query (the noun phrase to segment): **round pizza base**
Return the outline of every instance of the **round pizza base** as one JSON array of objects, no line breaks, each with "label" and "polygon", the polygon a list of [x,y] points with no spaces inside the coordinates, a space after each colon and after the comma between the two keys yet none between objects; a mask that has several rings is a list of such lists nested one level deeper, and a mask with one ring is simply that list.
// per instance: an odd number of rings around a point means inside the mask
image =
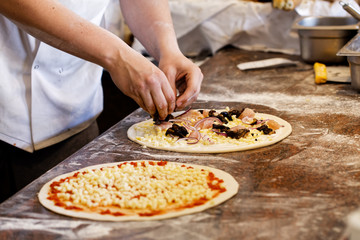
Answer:
[{"label": "round pizza base", "polygon": [[[101,221],[141,221],[156,220],[167,219],[200,212],[218,205],[234,196],[238,191],[239,185],[235,179],[230,174],[218,169],[205,166],[182,163],[170,162],[168,163],[188,166],[208,170],[214,173],[216,177],[224,180],[223,185],[227,190],[216,197],[202,205],[169,212],[162,214],[150,216],[141,216],[137,215],[123,216],[103,215],[98,213],[84,212],[73,210],[69,210],[55,205],[53,201],[47,199],[51,184],[56,181],[72,176],[77,172],[81,172],[87,169],[99,169],[103,167],[112,167],[126,162],[118,162],[114,163],[96,165],[85,168],[58,176],[47,183],[43,186],[38,194],[38,198],[41,204],[46,208],[54,212],[59,214],[76,218],[80,218]],[[130,162],[134,162],[149,161],[147,160],[138,160],[134,161],[127,161]]]},{"label": "round pizza base", "polygon": [[163,146],[158,146],[151,143],[138,140],[137,137],[142,136],[140,131],[135,130],[146,122],[151,122],[154,120],[150,119],[133,125],[127,130],[127,135],[129,139],[141,145],[152,148],[157,149],[171,151],[179,152],[196,153],[222,153],[248,150],[260,148],[274,144],[282,140],[291,134],[292,128],[290,124],[286,121],[278,117],[268,114],[260,113],[256,113],[255,118],[267,119],[271,119],[276,121],[282,126],[280,129],[276,130],[276,134],[271,135],[272,140],[268,141],[261,141],[251,144],[245,143],[240,145],[230,144],[213,144],[209,145],[195,144]]}]

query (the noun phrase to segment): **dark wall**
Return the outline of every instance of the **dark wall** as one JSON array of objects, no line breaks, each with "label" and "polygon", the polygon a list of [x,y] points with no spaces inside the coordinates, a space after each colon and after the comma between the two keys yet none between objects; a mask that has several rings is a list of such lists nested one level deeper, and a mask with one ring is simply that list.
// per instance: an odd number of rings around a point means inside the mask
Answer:
[{"label": "dark wall", "polygon": [[100,132],[101,134],[108,129],[128,115],[139,107],[136,102],[127,96],[122,93],[116,86],[113,82],[108,72],[104,70],[102,78],[102,83],[104,94],[104,109],[100,116],[97,119]]}]

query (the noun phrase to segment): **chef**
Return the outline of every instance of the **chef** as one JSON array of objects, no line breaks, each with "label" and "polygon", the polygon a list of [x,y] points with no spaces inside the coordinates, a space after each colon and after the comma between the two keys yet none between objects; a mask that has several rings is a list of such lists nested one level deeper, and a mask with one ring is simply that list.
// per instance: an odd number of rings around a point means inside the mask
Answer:
[{"label": "chef", "polygon": [[159,63],[158,67],[153,64],[119,38],[103,28],[104,14],[110,0],[31,0],[8,0],[0,2],[0,131],[0,202],[4,200],[78,149],[92,139],[98,134],[96,119],[102,111],[103,103],[103,94],[100,80],[104,68],[109,72],[115,84],[122,92],[136,101],[139,106],[152,115],[158,112],[162,119],[177,108],[181,109],[195,101],[199,93],[203,75],[199,68],[184,56],[178,47],[167,2],[166,0],[119,0],[125,20],[132,32]]}]

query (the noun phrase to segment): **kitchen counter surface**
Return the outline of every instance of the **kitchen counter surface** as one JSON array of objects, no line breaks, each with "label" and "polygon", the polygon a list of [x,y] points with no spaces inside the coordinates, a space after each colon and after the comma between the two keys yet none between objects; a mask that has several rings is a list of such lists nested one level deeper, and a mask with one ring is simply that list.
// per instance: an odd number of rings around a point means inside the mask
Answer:
[{"label": "kitchen counter surface", "polygon": [[[261,112],[276,115],[286,120],[292,125],[293,131],[289,137],[274,145],[250,151],[218,154],[201,154],[179,153],[143,148],[127,139],[126,132],[131,125],[149,117],[141,108],[135,111],[86,146],[0,205],[0,239],[178,239],[328,239],[343,239],[346,231],[346,216],[360,206],[360,94],[352,89],[350,84],[327,83],[320,85],[315,85],[312,65],[300,62],[293,66],[242,71],[235,67],[238,63],[275,57],[283,57],[293,59],[298,57],[272,53],[252,52],[230,48],[225,48],[201,65],[204,75],[204,81],[199,99],[193,106],[194,108],[249,107]],[[221,169],[233,175],[240,185],[238,194],[221,205],[199,213],[161,221],[137,222],[105,222],[76,219],[52,213],[41,206],[37,198],[37,193],[46,182],[59,175],[91,165],[105,163],[140,159],[164,160],[205,165]]]}]

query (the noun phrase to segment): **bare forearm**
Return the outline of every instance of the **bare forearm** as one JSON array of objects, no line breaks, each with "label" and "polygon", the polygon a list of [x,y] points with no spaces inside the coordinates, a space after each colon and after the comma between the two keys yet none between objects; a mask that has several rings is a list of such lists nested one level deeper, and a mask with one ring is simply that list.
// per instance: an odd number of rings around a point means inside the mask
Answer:
[{"label": "bare forearm", "polygon": [[202,77],[200,69],[184,56],[180,52],[173,27],[167,1],[163,0],[120,0],[121,6],[127,22],[135,35],[144,45],[152,56],[159,60],[159,69],[140,54],[127,45],[119,38],[78,15],[55,0],[2,0],[0,4],[0,13],[12,20],[25,30],[40,40],[49,44],[59,49],[102,66],[109,71],[114,82],[123,93],[132,98],[143,108],[152,115],[157,111],[162,119],[175,110],[176,93],[176,81],[184,79],[183,87],[180,96],[177,100],[177,106],[183,107],[193,102],[199,93]]},{"label": "bare forearm", "polygon": [[12,20],[25,30],[35,37],[44,42],[59,49],[84,59],[95,63],[107,68],[113,60],[116,50],[120,49],[119,46],[125,45],[121,40],[109,32],[84,19],[56,1],[52,0],[7,0],[5,1],[0,1],[0,13]]},{"label": "bare forearm", "polygon": [[120,0],[121,7],[126,21],[134,35],[138,38],[152,56],[158,60],[165,55],[169,55],[179,52],[176,36],[174,30],[167,0]]}]

